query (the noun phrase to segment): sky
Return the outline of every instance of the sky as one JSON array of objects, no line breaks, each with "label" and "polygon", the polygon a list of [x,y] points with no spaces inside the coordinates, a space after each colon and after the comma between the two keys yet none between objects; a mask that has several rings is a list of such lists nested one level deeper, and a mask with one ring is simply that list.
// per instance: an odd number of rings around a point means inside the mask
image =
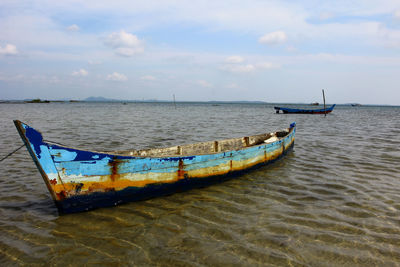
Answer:
[{"label": "sky", "polygon": [[174,94],[177,101],[235,101],[240,100],[288,103],[302,103],[321,102],[324,88],[328,103],[350,103],[400,105],[400,0],[271,0],[249,0],[245,1],[209,0],[182,1],[178,0],[125,1],[85,0],[62,1],[44,0],[31,1],[21,0],[0,0],[0,99],[83,99],[92,96],[129,100],[137,99],[172,100]]}]

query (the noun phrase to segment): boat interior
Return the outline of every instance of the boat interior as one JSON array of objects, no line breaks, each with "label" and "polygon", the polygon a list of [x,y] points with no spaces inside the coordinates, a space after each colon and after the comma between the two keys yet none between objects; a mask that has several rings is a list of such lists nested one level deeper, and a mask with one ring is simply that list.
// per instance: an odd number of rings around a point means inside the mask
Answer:
[{"label": "boat interior", "polygon": [[200,155],[211,154],[243,149],[248,147],[271,143],[280,140],[289,134],[292,128],[288,128],[288,129],[271,133],[268,133],[238,138],[228,139],[217,141],[211,141],[163,148],[155,148],[139,150],[121,151],[112,152],[118,155],[126,156],[145,157],[156,157],[179,156],[183,156]]}]

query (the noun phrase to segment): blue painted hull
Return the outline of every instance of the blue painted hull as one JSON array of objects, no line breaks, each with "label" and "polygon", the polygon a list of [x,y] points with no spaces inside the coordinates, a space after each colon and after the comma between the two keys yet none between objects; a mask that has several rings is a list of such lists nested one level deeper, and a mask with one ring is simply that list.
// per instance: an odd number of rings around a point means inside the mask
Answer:
[{"label": "blue painted hull", "polygon": [[221,175],[204,178],[185,178],[174,183],[166,183],[154,184],[143,187],[129,187],[120,191],[116,191],[96,193],[89,195],[77,195],[62,201],[57,201],[56,205],[62,214],[87,211],[99,208],[116,206],[125,203],[133,202],[172,194],[174,193],[187,191],[192,189],[204,187],[219,183],[236,177],[248,172],[272,163],[279,159],[292,150],[294,143],[280,156],[276,159],[268,162],[259,164],[243,171],[236,171]]},{"label": "blue painted hull", "polygon": [[285,114],[291,113],[294,114],[326,114],[332,112],[336,104],[335,104],[331,106],[331,107],[323,109],[297,109],[282,107],[274,107],[274,108],[276,111],[276,113],[280,113],[278,112],[281,111]]},{"label": "blue painted hull", "polygon": [[[155,149],[148,151],[133,151],[124,154],[118,153],[107,153],[86,151],[67,147],[45,141],[40,133],[31,127],[19,121],[14,122],[31,155],[39,170],[60,213],[68,213],[84,211],[102,207],[108,207],[128,202],[141,200],[216,183],[250,170],[275,161],[287,153],[294,146],[295,124],[283,131],[274,133],[241,138],[195,144],[162,149]],[[181,150],[196,150],[199,146],[205,151],[216,149],[208,154],[186,155]],[[169,151],[176,148],[179,155],[161,156],[157,153],[171,152]],[[230,146],[235,147],[234,151],[225,149]],[[150,155],[153,151],[157,155]],[[130,157],[129,153],[135,155]]]}]

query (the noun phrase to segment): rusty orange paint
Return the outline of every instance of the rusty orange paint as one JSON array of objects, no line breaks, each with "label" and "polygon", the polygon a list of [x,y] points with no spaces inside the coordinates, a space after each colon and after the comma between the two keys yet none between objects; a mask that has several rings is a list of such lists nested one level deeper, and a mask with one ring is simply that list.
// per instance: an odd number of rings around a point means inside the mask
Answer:
[{"label": "rusty orange paint", "polygon": [[110,161],[108,165],[110,166],[111,175],[110,176],[111,181],[114,181],[120,178],[119,170],[119,166],[121,162],[121,161],[117,159],[112,159],[114,160]]},{"label": "rusty orange paint", "polygon": [[182,159],[180,159],[179,162],[177,174],[178,174],[178,179],[182,179],[184,178],[186,173],[184,169],[184,164]]}]

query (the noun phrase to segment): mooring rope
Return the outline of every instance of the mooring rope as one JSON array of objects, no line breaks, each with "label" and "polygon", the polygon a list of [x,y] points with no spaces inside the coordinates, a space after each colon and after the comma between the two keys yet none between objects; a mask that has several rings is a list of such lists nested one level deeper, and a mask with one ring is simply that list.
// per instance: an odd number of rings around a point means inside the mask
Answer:
[{"label": "mooring rope", "polygon": [[[0,159],[0,163],[1,162],[11,156],[19,150],[24,146],[26,145],[24,144],[22,144],[22,145],[10,153],[4,157],[5,158]],[[67,146],[66,145],[52,141],[48,140],[43,140],[43,141],[59,145],[63,146]]]},{"label": "mooring rope", "polygon": [[66,147],[68,147],[68,146],[54,141],[48,140],[43,139],[44,142],[46,142],[58,145]]},{"label": "mooring rope", "polygon": [[1,162],[15,153],[24,146],[26,145],[24,144],[23,144],[15,150],[10,153],[6,156],[4,158],[0,159],[0,163]]}]

